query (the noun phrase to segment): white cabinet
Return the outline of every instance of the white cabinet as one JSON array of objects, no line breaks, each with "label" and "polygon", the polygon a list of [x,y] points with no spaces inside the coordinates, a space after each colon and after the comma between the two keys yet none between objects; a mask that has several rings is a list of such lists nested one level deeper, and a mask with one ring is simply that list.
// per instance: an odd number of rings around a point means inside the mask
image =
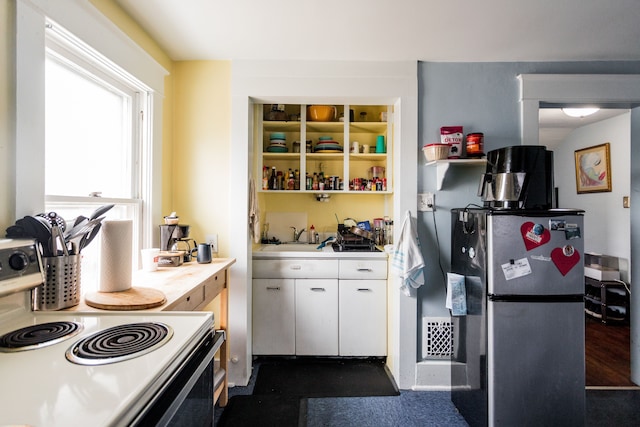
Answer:
[{"label": "white cabinet", "polygon": [[338,330],[338,279],[297,279],[295,289],[296,312],[295,331],[295,346],[297,355],[335,356],[339,353]]},{"label": "white cabinet", "polygon": [[340,354],[346,356],[381,356],[386,355],[387,341],[387,313],[386,294],[387,260],[339,260],[339,317],[340,321],[339,336]]},{"label": "white cabinet", "polygon": [[253,259],[253,351],[254,355],[375,356],[386,356],[387,330],[387,259],[345,259]]},{"label": "white cabinet", "polygon": [[252,320],[253,336],[253,355],[295,355],[295,279],[253,279],[253,296]]},{"label": "white cabinet", "polygon": [[339,334],[339,343],[340,355],[347,356],[386,356],[387,335],[386,280],[339,280],[339,317],[340,321]]}]

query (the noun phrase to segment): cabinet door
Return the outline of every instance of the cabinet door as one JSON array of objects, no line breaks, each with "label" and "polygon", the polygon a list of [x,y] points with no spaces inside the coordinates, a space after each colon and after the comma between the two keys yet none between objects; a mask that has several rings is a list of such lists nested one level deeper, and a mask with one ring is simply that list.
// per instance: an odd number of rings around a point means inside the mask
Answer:
[{"label": "cabinet door", "polygon": [[253,285],[252,306],[253,320],[252,326],[253,350],[253,355],[293,355],[295,351],[295,288],[293,279],[253,279]]},{"label": "cabinet door", "polygon": [[343,356],[386,356],[387,338],[386,280],[339,280],[339,354]]},{"label": "cabinet door", "polygon": [[333,356],[338,355],[338,279],[298,279],[296,283],[295,299],[296,303],[296,321],[295,334],[297,355]]}]

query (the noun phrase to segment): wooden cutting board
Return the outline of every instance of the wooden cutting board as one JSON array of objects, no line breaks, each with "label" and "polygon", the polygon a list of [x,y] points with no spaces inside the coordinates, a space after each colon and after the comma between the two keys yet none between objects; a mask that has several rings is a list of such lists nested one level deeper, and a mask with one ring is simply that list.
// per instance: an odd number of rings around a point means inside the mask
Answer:
[{"label": "wooden cutting board", "polygon": [[133,287],[125,291],[115,292],[94,292],[86,294],[84,298],[87,305],[95,308],[107,310],[120,310],[124,311],[131,310],[142,310],[157,307],[165,303],[166,299],[164,293],[156,289],[140,287]]}]

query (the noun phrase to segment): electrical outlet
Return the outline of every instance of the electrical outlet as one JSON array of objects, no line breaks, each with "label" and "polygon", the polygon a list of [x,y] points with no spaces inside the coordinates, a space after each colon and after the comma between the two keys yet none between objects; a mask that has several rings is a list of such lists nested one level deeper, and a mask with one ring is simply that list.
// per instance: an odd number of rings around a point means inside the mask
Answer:
[{"label": "electrical outlet", "polygon": [[212,253],[218,253],[218,236],[215,232],[211,234],[207,234],[205,238],[206,238],[206,243],[210,244]]},{"label": "electrical outlet", "polygon": [[419,193],[418,196],[418,211],[424,212],[431,211],[435,211],[435,197],[434,193]]}]

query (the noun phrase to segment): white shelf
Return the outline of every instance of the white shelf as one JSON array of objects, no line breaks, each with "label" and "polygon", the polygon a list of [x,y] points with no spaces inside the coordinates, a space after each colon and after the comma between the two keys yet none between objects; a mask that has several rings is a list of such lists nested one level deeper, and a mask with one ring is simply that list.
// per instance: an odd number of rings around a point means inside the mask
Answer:
[{"label": "white shelf", "polygon": [[448,159],[432,161],[425,164],[428,166],[436,165],[437,190],[441,190],[444,179],[451,165],[462,166],[469,166],[486,165],[486,158],[482,158],[480,159]]}]

